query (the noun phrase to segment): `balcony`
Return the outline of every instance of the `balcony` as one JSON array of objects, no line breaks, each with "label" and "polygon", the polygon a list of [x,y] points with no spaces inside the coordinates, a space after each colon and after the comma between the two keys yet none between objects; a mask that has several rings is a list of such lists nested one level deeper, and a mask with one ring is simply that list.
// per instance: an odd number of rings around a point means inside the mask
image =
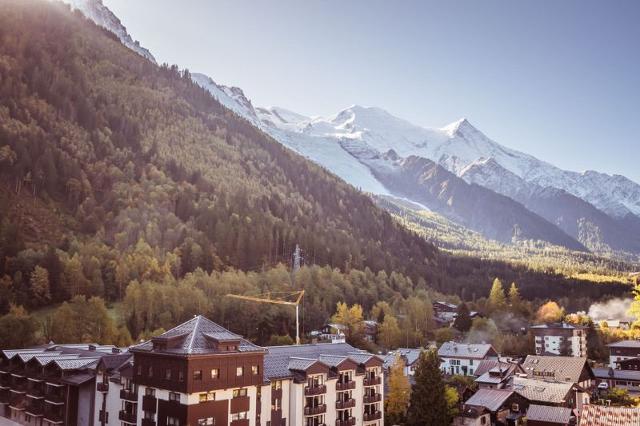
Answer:
[{"label": "balcony", "polygon": [[123,410],[119,410],[119,418],[121,421],[135,425],[137,422],[137,417],[135,412],[127,412]]},{"label": "balcony", "polygon": [[341,382],[337,382],[336,385],[336,390],[338,391],[342,391],[346,390],[355,389],[356,384],[355,381],[351,380],[352,381]]},{"label": "balcony", "polygon": [[340,410],[343,409],[351,408],[355,407],[356,402],[355,399],[351,398],[343,401],[337,401],[336,404],[336,409]]},{"label": "balcony", "polygon": [[364,413],[363,420],[366,422],[370,421],[379,420],[381,417],[381,412],[379,411],[374,411],[376,412],[365,413],[367,412]]},{"label": "balcony", "polygon": [[326,413],[326,404],[319,404],[321,405],[313,406],[308,406],[304,408],[304,414],[305,416],[316,415]]},{"label": "balcony", "polygon": [[363,400],[365,404],[373,403],[381,401],[381,394],[377,393],[373,394],[366,395],[364,396]]},{"label": "balcony", "polygon": [[107,393],[109,390],[109,383],[107,382],[102,382],[97,384],[97,391],[100,392]]},{"label": "balcony", "polygon": [[148,419],[144,418],[141,421],[141,426],[156,426],[156,422],[152,419]]},{"label": "balcony", "polygon": [[249,426],[250,424],[250,423],[249,419],[241,419],[237,420],[233,420],[230,422],[230,426]]},{"label": "balcony", "polygon": [[147,411],[155,413],[156,411],[156,405],[157,401],[155,396],[149,395],[144,395],[142,399],[142,409],[143,411]]},{"label": "balcony", "polygon": [[379,376],[373,376],[371,377],[365,377],[364,380],[364,386],[371,386],[380,385],[381,383],[381,377]]},{"label": "balcony", "polygon": [[136,391],[132,390],[122,389],[120,392],[120,399],[136,402],[137,402],[138,396]]},{"label": "balcony", "polygon": [[61,395],[57,393],[49,393],[44,396],[45,402],[55,405],[60,405],[64,404],[64,397]]},{"label": "balcony", "polygon": [[355,417],[349,417],[349,418],[341,420],[340,419],[336,420],[336,426],[355,426],[356,422],[356,421]]},{"label": "balcony", "polygon": [[241,412],[246,412],[250,410],[250,396],[239,396],[231,399],[230,402],[230,413],[234,414]]},{"label": "balcony", "polygon": [[326,393],[326,385],[317,385],[313,386],[306,386],[305,389],[305,395],[309,396],[322,394]]},{"label": "balcony", "polygon": [[59,424],[60,424],[64,423],[63,416],[58,412],[49,410],[45,410],[44,415],[44,420],[50,423]]}]

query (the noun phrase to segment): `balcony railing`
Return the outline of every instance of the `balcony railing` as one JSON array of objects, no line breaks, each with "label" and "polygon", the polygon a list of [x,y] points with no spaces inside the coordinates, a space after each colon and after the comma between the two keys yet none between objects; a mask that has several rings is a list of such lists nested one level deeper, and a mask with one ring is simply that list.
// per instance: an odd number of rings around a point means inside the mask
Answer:
[{"label": "balcony railing", "polygon": [[355,381],[351,380],[352,381],[341,382],[337,382],[336,385],[336,390],[339,391],[354,389],[355,389]]},{"label": "balcony railing", "polygon": [[133,401],[137,401],[138,397],[137,392],[132,390],[122,389],[120,392],[120,398],[126,400]]},{"label": "balcony railing", "polygon": [[44,415],[44,419],[50,423],[61,424],[63,423],[63,416],[58,412],[49,410],[45,410]]},{"label": "balcony railing", "polygon": [[364,386],[369,386],[380,385],[381,383],[381,377],[379,376],[374,376],[372,377],[365,377],[364,380]]},{"label": "balcony railing", "polygon": [[379,411],[375,411],[375,412],[366,413],[366,411],[364,414],[363,419],[366,423],[366,421],[370,421],[377,420],[381,418],[381,412]]},{"label": "balcony railing", "polygon": [[55,393],[48,393],[50,394],[45,394],[45,402],[56,405],[60,405],[64,403],[64,398],[62,395]]},{"label": "balcony railing", "polygon": [[142,407],[143,411],[156,412],[156,397],[151,395],[143,395],[142,402]]},{"label": "balcony railing", "polygon": [[97,389],[100,393],[101,392],[105,393],[109,391],[109,383],[107,382],[102,382],[97,384]]},{"label": "balcony railing", "polygon": [[137,417],[135,412],[127,412],[123,410],[119,410],[119,419],[124,422],[132,424],[136,424],[137,422]]},{"label": "balcony railing", "polygon": [[366,395],[364,396],[363,400],[365,404],[373,403],[381,401],[381,394],[377,393],[373,394]]},{"label": "balcony railing", "polygon": [[353,408],[354,407],[356,403],[355,399],[351,398],[343,401],[336,401],[336,409],[342,410],[341,409]]},{"label": "balcony railing", "polygon": [[326,413],[326,404],[319,404],[321,405],[313,406],[308,406],[304,408],[304,415],[316,415]]},{"label": "balcony railing", "polygon": [[356,421],[355,417],[348,417],[350,418],[339,420],[341,419],[336,420],[336,426],[355,426],[356,422]]},{"label": "balcony railing", "polygon": [[306,386],[305,389],[305,395],[316,395],[326,393],[326,385],[317,385],[315,386]]}]

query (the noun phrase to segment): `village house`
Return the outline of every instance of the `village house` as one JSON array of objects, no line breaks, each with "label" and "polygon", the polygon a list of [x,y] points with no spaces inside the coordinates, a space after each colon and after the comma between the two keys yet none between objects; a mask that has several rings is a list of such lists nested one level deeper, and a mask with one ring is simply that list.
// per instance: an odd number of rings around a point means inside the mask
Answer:
[{"label": "village house", "polygon": [[497,359],[498,355],[494,348],[489,344],[475,344],[459,343],[451,341],[443,344],[438,350],[438,355],[441,361],[441,369],[444,374],[453,375],[457,375],[474,376],[475,371],[482,360],[491,359]]},{"label": "village house", "polygon": [[530,404],[526,412],[527,426],[561,426],[576,425],[576,418],[573,414],[571,409],[566,407],[557,407],[544,405]]},{"label": "village house", "polygon": [[486,360],[482,360],[478,365],[474,373],[476,377],[475,381],[480,389],[486,388],[489,389],[502,389],[506,387],[515,374],[524,372],[520,365],[516,362],[512,362],[503,360],[491,359]]},{"label": "village house", "polygon": [[471,396],[464,404],[460,415],[454,421],[454,425],[486,425],[496,424],[507,425],[516,425],[523,416],[529,402],[512,390],[502,389],[479,389],[476,393]]},{"label": "village house", "polygon": [[618,342],[612,343],[608,345],[610,353],[609,360],[609,366],[616,369],[616,363],[619,361],[640,357],[640,340],[624,340]]},{"label": "village house", "polygon": [[541,324],[530,327],[530,331],[534,337],[536,355],[559,355],[581,357],[587,357],[587,327],[565,323],[555,323],[553,324]]}]

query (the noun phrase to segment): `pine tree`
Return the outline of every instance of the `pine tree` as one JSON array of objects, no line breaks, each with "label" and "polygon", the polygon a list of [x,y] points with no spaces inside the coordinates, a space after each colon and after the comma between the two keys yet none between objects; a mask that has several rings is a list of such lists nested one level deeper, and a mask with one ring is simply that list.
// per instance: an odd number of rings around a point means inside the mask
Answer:
[{"label": "pine tree", "polygon": [[421,353],[416,369],[415,376],[415,383],[412,390],[407,418],[407,425],[412,426],[446,426],[451,423],[448,406],[445,394],[445,386],[440,368],[440,363],[435,349]]},{"label": "pine tree", "polygon": [[521,303],[521,298],[519,292],[519,291],[515,282],[512,282],[509,290],[508,295],[509,303],[512,308],[512,309],[517,310],[519,307]]},{"label": "pine tree", "polygon": [[389,388],[385,402],[385,424],[395,425],[404,423],[406,419],[407,409],[409,404],[411,392],[411,388],[408,377],[404,373],[405,364],[401,356],[397,355],[395,360],[390,369],[388,383]]},{"label": "pine tree", "polygon": [[453,324],[453,327],[462,332],[468,332],[472,325],[472,321],[469,310],[467,305],[463,302],[458,306],[456,318]]},{"label": "pine tree", "polygon": [[506,306],[506,299],[502,283],[500,279],[496,278],[493,283],[489,296],[487,303],[487,307],[490,312],[495,312],[505,308]]}]

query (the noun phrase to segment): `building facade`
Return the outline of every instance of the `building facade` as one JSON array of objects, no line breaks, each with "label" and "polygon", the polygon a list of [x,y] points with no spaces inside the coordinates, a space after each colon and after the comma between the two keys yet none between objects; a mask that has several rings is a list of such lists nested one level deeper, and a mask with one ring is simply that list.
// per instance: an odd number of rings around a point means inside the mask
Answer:
[{"label": "building facade", "polygon": [[498,355],[494,348],[489,344],[473,344],[459,343],[450,341],[443,344],[438,350],[438,355],[441,360],[441,369],[444,374],[453,375],[475,376],[475,372],[481,361],[491,359],[497,359]]},{"label": "building facade", "polygon": [[640,357],[640,340],[625,340],[617,342],[608,345],[610,353],[609,362],[609,366],[612,368],[617,368],[616,363],[622,361]]},{"label": "building facade", "polygon": [[531,326],[530,331],[534,337],[536,355],[559,355],[579,357],[587,357],[587,327],[563,323],[545,324]]}]

